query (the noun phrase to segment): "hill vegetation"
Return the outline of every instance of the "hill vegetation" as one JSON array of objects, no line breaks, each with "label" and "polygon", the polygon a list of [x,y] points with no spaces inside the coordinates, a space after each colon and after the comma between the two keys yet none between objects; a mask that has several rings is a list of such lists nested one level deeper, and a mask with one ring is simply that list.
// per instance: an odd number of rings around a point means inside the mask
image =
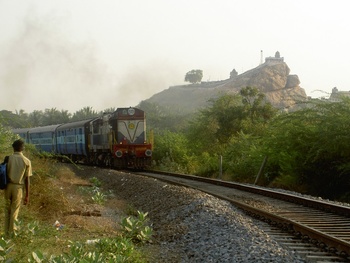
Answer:
[{"label": "hill vegetation", "polygon": [[[154,168],[203,176],[280,188],[340,201],[350,202],[350,135],[348,131],[350,124],[350,98],[342,97],[336,102],[324,100],[311,100],[298,110],[290,112],[280,110],[265,100],[265,94],[253,87],[245,87],[237,94],[229,94],[210,100],[210,105],[196,113],[184,115],[148,102],[143,102],[138,106],[146,111],[148,128],[152,130],[154,135]],[[52,223],[58,211],[53,210],[68,202],[57,193],[61,190],[51,191],[58,185],[52,185],[52,177],[58,171],[44,158],[35,158],[31,156],[37,171],[33,192],[35,202],[30,209],[41,213],[32,215],[28,210],[23,210],[26,222],[31,222],[23,227],[23,235],[9,243],[5,240],[0,240],[0,247],[5,248],[0,256],[14,257],[7,249],[14,245],[27,247],[16,256],[27,259],[32,251],[38,257],[45,257],[34,247],[39,247],[46,251],[59,255],[59,251],[50,249],[62,243],[47,237],[52,237]],[[6,123],[11,123],[6,114],[1,116],[0,135],[0,145],[1,157],[11,152],[10,146],[14,138]],[[81,257],[91,252],[82,250],[75,242],[75,252],[68,252],[60,257],[70,257],[76,252]],[[104,246],[109,247],[117,246],[123,240],[110,239],[106,238]],[[29,120],[17,114],[15,123],[27,123]],[[142,262],[137,250],[134,255],[127,256]],[[103,192],[94,196],[96,201],[103,201]],[[43,219],[40,214],[52,216]],[[72,240],[80,240],[75,236],[71,236]],[[63,247],[58,246],[58,250],[62,251]],[[33,231],[39,236],[33,237]],[[44,238],[46,243],[42,246]]]},{"label": "hill vegetation", "polygon": [[290,75],[290,70],[287,64],[277,58],[277,60],[268,61],[239,75],[234,69],[230,74],[230,78],[225,80],[218,81],[198,82],[188,85],[173,86],[154,95],[143,102],[154,104],[174,112],[180,112],[183,114],[191,114],[199,110],[210,106],[210,100],[216,99],[224,95],[238,95],[241,89],[249,86],[256,88],[265,95],[265,100],[276,108],[288,111],[296,110],[302,107],[303,103],[308,101],[305,91],[299,86],[300,82],[298,75]]},{"label": "hill vegetation", "polygon": [[[236,95],[226,95],[210,101],[210,106],[201,110],[196,114],[182,118],[167,109],[154,104],[144,102],[139,105],[147,111],[149,128],[154,129],[154,159],[158,168],[212,177],[218,177],[229,180],[252,183],[256,181],[258,173],[264,160],[268,160],[257,183],[264,186],[279,187],[336,200],[349,201],[349,195],[350,183],[348,179],[350,175],[350,136],[346,127],[349,127],[350,99],[345,97],[339,102],[333,102],[322,100],[311,100],[297,111],[289,112],[279,110],[264,100],[264,94],[255,88],[246,87]],[[222,169],[218,166],[222,157],[223,161]]]},{"label": "hill vegetation", "polygon": [[[153,154],[154,164],[156,168],[211,177],[218,177],[228,180],[252,183],[256,182],[258,173],[264,160],[268,160],[257,183],[266,186],[274,186],[320,196],[326,198],[345,201],[349,200],[350,181],[346,178],[350,177],[350,136],[346,129],[350,126],[350,99],[345,97],[338,102],[334,102],[323,100],[312,100],[302,103],[298,110],[288,112],[275,107],[266,100],[266,95],[257,88],[247,86],[235,94],[228,94],[209,100],[209,106],[191,114],[173,110],[149,101],[144,101],[138,106],[146,112],[148,130],[154,134],[154,149]],[[2,124],[29,124],[31,114],[12,114],[10,119],[7,114],[2,114]],[[47,116],[45,125],[53,124],[47,120],[57,119]],[[218,166],[222,157],[222,167]],[[3,145],[10,145],[4,141]],[[35,122],[28,125],[34,126]]]}]

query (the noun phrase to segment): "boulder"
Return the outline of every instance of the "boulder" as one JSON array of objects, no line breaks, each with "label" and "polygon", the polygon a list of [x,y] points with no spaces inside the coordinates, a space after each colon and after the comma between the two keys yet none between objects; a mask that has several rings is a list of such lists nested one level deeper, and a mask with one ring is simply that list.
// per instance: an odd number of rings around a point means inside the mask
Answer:
[{"label": "boulder", "polygon": [[161,92],[154,95],[146,101],[157,104],[172,110],[185,113],[193,112],[209,105],[210,100],[226,94],[237,94],[243,88],[248,86],[257,88],[266,95],[266,100],[276,107],[280,109],[294,110],[299,108],[300,102],[308,100],[304,89],[300,87],[300,81],[298,75],[289,75],[290,69],[283,60],[271,59],[255,68],[245,72],[235,77],[226,80],[211,82],[204,82],[196,84],[173,86]]}]

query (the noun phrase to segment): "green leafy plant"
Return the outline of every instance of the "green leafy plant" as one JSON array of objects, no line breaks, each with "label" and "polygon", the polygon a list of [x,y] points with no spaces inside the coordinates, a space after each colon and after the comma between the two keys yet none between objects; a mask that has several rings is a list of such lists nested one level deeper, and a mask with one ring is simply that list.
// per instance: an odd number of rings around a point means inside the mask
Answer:
[{"label": "green leafy plant", "polygon": [[94,203],[102,205],[104,204],[108,197],[108,196],[113,194],[112,191],[109,191],[108,194],[103,194],[105,193],[101,192],[100,188],[96,186],[90,187],[84,187],[80,186],[78,189],[79,192],[85,195],[91,196],[91,200],[92,199]]},{"label": "green leafy plant", "polygon": [[0,261],[3,262],[11,262],[11,259],[8,258],[8,254],[10,253],[13,248],[14,244],[12,244],[11,240],[6,240],[3,238],[1,238],[0,241]]},{"label": "green leafy plant", "polygon": [[69,253],[64,253],[60,255],[56,256],[53,255],[49,256],[39,251],[32,252],[31,256],[28,260],[28,262],[42,263],[46,262],[59,263],[73,263],[79,262],[90,263],[141,263],[146,261],[141,258],[141,254],[135,250],[135,246],[130,239],[122,237],[111,239],[103,239],[99,240],[91,245],[87,244],[83,244],[79,242],[71,242],[70,251]]},{"label": "green leafy plant", "polygon": [[39,223],[38,221],[35,221],[28,223],[26,228],[23,228],[23,234],[30,235],[28,234],[32,235],[35,235],[39,229]]},{"label": "green leafy plant", "polygon": [[101,181],[97,178],[96,177],[92,177],[92,179],[91,177],[89,181],[94,185],[94,186],[99,187],[102,185]]},{"label": "green leafy plant", "polygon": [[94,263],[113,262],[106,260],[106,259],[103,254],[100,253],[95,251],[87,251],[83,248],[85,247],[79,243],[78,243],[71,245],[71,249],[70,253],[64,253],[58,256],[51,255],[50,257],[47,256],[41,252],[40,251],[32,252],[31,256],[32,257],[28,259],[28,262],[42,263],[46,262],[59,263],[64,263],[83,262],[90,263],[88,262]]},{"label": "green leafy plant", "polygon": [[98,251],[102,253],[110,260],[116,260],[112,262],[121,262],[138,261],[140,260],[138,254],[135,249],[135,247],[131,239],[124,237],[117,237],[119,238],[111,239],[103,239],[96,243],[96,247]]},{"label": "green leafy plant", "polygon": [[124,236],[125,236],[129,238],[135,242],[139,242],[144,243],[148,241],[150,241],[152,234],[152,229],[148,226],[147,225],[148,219],[147,217],[148,213],[143,213],[139,211],[138,212],[137,211],[138,215],[137,217],[132,217],[132,216],[125,218],[122,220],[121,225],[123,232]]},{"label": "green leafy plant", "polygon": [[92,197],[92,199],[96,204],[100,204],[100,205],[104,204],[107,198],[107,196],[101,192],[100,191],[96,191]]}]

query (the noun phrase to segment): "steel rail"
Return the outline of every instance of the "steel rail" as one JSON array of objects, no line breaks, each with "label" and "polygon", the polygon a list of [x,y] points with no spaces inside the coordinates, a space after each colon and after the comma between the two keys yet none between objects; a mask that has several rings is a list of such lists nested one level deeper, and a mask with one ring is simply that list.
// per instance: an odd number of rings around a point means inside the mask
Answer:
[{"label": "steel rail", "polygon": [[[326,246],[331,251],[336,251],[339,255],[346,256],[350,256],[350,242],[327,233],[323,232],[315,226],[316,227],[311,227],[308,225],[289,218],[288,215],[282,216],[283,212],[279,213],[266,211],[249,205],[212,191],[205,190],[192,186],[192,187],[227,201],[231,203],[250,214],[263,218],[271,223],[276,224],[303,237],[307,237],[312,240],[317,240],[322,245]],[[232,188],[265,196],[291,203],[294,203],[316,209],[320,209],[328,213],[340,215],[349,218],[345,223],[350,224],[350,208],[327,202],[276,191],[256,186],[237,183],[214,179],[176,173],[172,173],[159,171],[144,171],[147,173],[154,173],[169,176],[169,181],[173,183],[170,178],[175,176],[176,177],[194,181],[197,181],[220,186]],[[175,182],[177,184],[189,187],[185,183]],[[292,212],[284,212],[287,214]],[[317,222],[321,225],[322,222]]]},{"label": "steel rail", "polygon": [[204,182],[221,186],[229,187],[233,188],[266,196],[285,201],[303,205],[309,207],[320,209],[329,212],[345,216],[350,217],[350,207],[338,205],[334,203],[325,202],[325,201],[308,198],[304,196],[298,196],[291,194],[257,186],[233,182],[226,181],[218,179],[207,178],[193,175],[189,175],[177,173],[173,173],[155,170],[150,170],[146,172],[149,172],[172,176],[176,176],[180,178],[189,179]]}]

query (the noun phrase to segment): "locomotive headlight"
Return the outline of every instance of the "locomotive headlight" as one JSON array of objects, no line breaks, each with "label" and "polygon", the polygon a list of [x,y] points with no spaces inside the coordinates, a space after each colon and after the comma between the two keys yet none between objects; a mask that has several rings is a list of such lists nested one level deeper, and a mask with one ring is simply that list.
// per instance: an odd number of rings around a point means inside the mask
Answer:
[{"label": "locomotive headlight", "polygon": [[135,113],[135,109],[130,107],[128,110],[128,114],[130,115],[134,115]]},{"label": "locomotive headlight", "polygon": [[122,151],[118,150],[115,152],[115,155],[119,158],[123,156],[123,155]]},{"label": "locomotive headlight", "polygon": [[145,155],[149,157],[152,156],[152,150],[148,149],[145,151]]}]

